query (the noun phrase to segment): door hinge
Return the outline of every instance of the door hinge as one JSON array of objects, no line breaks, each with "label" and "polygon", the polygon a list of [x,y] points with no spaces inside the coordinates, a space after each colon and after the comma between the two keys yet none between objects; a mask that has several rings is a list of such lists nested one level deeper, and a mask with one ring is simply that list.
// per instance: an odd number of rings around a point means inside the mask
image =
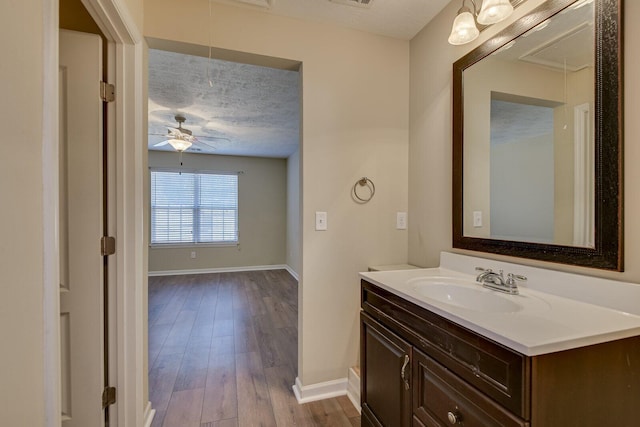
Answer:
[{"label": "door hinge", "polygon": [[116,388],[114,387],[107,387],[103,390],[102,397],[102,408],[104,409],[107,407],[116,403]]},{"label": "door hinge", "polygon": [[101,255],[103,256],[107,256],[115,254],[116,246],[115,238],[113,237],[107,236],[103,236],[101,239]]},{"label": "door hinge", "polygon": [[100,95],[103,102],[113,102],[115,99],[115,86],[112,84],[107,83],[101,80],[100,85]]}]

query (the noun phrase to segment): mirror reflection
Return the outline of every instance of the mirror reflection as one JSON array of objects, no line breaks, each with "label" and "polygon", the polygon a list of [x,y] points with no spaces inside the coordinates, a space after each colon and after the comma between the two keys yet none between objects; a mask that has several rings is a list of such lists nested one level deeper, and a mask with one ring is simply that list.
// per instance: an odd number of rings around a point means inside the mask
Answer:
[{"label": "mirror reflection", "polygon": [[463,236],[594,248],[594,136],[595,132],[594,11],[593,0],[580,0],[515,39],[492,54],[463,70],[464,93],[463,100],[464,134],[463,161]]}]

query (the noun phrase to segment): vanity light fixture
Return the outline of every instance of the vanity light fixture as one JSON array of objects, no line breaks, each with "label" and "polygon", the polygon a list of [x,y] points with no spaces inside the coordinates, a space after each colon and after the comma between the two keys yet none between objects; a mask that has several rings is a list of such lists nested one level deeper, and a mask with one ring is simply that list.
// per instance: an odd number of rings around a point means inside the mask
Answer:
[{"label": "vanity light fixture", "polygon": [[513,7],[509,0],[484,0],[480,11],[477,18],[478,23],[484,25],[490,25],[501,21],[509,17],[513,12]]},{"label": "vanity light fixture", "polygon": [[474,0],[470,0],[473,6],[473,12],[465,4],[466,0],[462,0],[462,6],[458,12],[453,24],[451,33],[447,41],[453,45],[460,45],[468,43],[476,39],[479,35],[479,31],[476,24],[476,20],[475,16],[477,16],[477,22],[482,25],[490,25],[501,21],[509,17],[513,11],[513,6],[509,0],[483,0],[479,13],[476,4]]}]

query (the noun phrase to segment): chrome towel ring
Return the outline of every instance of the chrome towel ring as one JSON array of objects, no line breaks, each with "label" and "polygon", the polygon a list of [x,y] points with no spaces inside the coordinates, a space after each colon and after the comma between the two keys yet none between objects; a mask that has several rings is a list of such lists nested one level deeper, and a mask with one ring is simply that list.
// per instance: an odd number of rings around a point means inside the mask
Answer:
[{"label": "chrome towel ring", "polygon": [[[363,177],[355,183],[352,190],[353,196],[361,203],[367,203],[372,199],[375,194],[376,188],[375,190],[375,185],[372,180],[366,177]],[[366,196],[362,196],[358,194],[358,187],[366,187],[370,193]]]}]

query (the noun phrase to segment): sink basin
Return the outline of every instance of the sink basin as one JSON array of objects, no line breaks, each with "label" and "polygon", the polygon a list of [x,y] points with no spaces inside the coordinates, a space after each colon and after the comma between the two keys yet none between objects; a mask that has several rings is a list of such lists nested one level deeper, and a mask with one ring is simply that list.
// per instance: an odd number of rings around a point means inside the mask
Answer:
[{"label": "sink basin", "polygon": [[481,287],[473,282],[463,279],[440,277],[433,277],[431,278],[424,278],[414,279],[410,281],[411,286],[415,292],[419,296],[453,306],[470,310],[486,312],[503,313],[511,313],[521,311],[524,307],[514,300],[519,297],[505,295]]}]

